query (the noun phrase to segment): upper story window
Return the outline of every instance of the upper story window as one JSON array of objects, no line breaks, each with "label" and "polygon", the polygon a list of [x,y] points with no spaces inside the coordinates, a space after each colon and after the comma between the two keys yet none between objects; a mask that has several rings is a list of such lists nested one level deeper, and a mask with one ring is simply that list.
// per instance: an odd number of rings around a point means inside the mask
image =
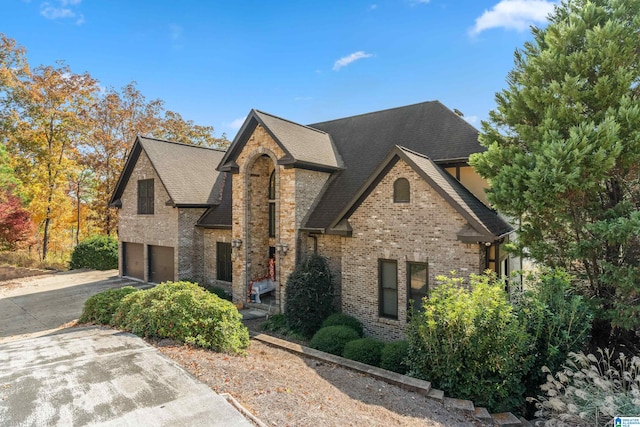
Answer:
[{"label": "upper story window", "polygon": [[154,179],[146,179],[144,180],[138,180],[138,214],[154,214]]},{"label": "upper story window", "polygon": [[268,194],[269,204],[268,208],[269,218],[269,237],[275,237],[276,231],[276,188],[275,169],[271,174],[269,180],[269,185]]},{"label": "upper story window", "polygon": [[409,181],[404,178],[398,178],[394,183],[394,203],[406,203],[410,202],[410,188]]}]

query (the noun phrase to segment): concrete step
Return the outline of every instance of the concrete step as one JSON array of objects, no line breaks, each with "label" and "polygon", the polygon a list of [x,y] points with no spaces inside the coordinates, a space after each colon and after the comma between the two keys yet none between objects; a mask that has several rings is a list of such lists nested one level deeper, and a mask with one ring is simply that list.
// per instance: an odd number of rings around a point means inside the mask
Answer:
[{"label": "concrete step", "polygon": [[523,425],[522,423],[516,416],[509,412],[504,412],[506,413],[491,414],[495,425],[502,427],[522,427]]},{"label": "concrete step", "polygon": [[444,401],[444,406],[449,409],[457,410],[469,413],[469,414],[473,414],[475,409],[473,402],[467,400],[451,398],[446,398],[445,396]]},{"label": "concrete step", "polygon": [[474,410],[473,416],[485,424],[493,426],[493,419],[487,409],[483,407],[476,407]]}]

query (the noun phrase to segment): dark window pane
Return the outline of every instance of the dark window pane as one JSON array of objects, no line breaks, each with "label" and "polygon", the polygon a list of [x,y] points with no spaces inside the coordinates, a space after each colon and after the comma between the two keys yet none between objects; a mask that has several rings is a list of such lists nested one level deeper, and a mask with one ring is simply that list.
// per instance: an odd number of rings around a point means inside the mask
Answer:
[{"label": "dark window pane", "polygon": [[231,243],[217,242],[216,247],[217,269],[217,279],[223,281],[231,282],[232,280]]},{"label": "dark window pane", "polygon": [[275,174],[275,170],[271,173],[269,183],[269,191],[268,198],[273,201],[276,197],[276,193]]},{"label": "dark window pane", "polygon": [[154,179],[147,179],[145,180],[138,180],[138,214],[154,214]]},{"label": "dark window pane", "polygon": [[394,183],[394,203],[405,203],[410,202],[410,186],[408,180],[404,178],[398,178]]},{"label": "dark window pane", "polygon": [[388,260],[379,260],[379,310],[380,316],[386,317],[397,318],[398,316],[398,304],[397,281],[397,262]]},{"label": "dark window pane", "polygon": [[275,202],[270,202],[269,205],[269,237],[275,237],[276,223],[275,206]]},{"label": "dark window pane", "polygon": [[413,301],[413,308],[417,310],[422,310],[422,299],[428,295],[428,267],[426,263],[411,263],[407,263],[407,275],[408,281],[407,286],[409,295],[408,296],[409,301]]}]

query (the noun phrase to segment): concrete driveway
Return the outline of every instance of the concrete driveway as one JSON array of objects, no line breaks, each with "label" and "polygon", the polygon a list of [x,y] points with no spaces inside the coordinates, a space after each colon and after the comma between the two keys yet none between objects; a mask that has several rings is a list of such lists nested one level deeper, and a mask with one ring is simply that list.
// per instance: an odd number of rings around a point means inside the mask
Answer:
[{"label": "concrete driveway", "polygon": [[101,290],[126,285],[115,276],[116,272],[88,272],[84,271],[0,283],[0,426],[72,426],[95,425],[124,426],[252,426],[249,422],[227,401],[144,341],[133,335],[101,327],[61,328],[65,324],[79,317],[85,298]]}]

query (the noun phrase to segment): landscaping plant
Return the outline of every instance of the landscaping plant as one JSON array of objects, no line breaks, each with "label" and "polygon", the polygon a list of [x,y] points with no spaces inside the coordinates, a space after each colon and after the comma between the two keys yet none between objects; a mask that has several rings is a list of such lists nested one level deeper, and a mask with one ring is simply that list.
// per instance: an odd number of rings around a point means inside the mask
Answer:
[{"label": "landscaping plant", "polygon": [[627,358],[622,352],[616,360],[612,351],[598,349],[599,357],[592,354],[571,353],[563,369],[554,374],[546,367],[547,381],[541,389],[547,394],[534,399],[537,409],[536,415],[548,421],[548,425],[610,427],[615,416],[640,417],[640,357]]},{"label": "landscaping plant", "polygon": [[319,255],[313,254],[299,264],[289,277],[286,284],[286,302],[284,312],[288,327],[293,330],[307,337],[311,336],[321,327],[322,323],[333,311],[334,287],[330,271],[326,259]]},{"label": "landscaping plant", "polygon": [[362,323],[354,317],[346,314],[339,313],[332,314],[322,322],[322,327],[334,326],[341,325],[347,326],[355,330],[361,338],[363,336],[364,332]]},{"label": "landscaping plant", "polygon": [[379,367],[382,353],[385,343],[374,338],[366,337],[347,342],[345,345],[342,355],[345,358],[363,363],[373,366]]},{"label": "landscaping plant", "polygon": [[94,235],[84,240],[77,245],[72,253],[69,265],[70,269],[88,268],[98,270],[118,269],[118,242],[115,237],[103,235]]},{"label": "landscaping plant", "polygon": [[336,355],[342,356],[345,346],[348,342],[356,340],[360,338],[357,332],[351,328],[343,325],[339,325],[322,328],[315,333],[309,344],[310,347],[315,349]]},{"label": "landscaping plant", "polygon": [[409,347],[408,362],[411,376],[430,381],[448,395],[471,400],[478,406],[484,406],[493,412],[509,411],[519,408],[524,402],[522,379],[529,369],[531,363],[530,350],[530,337],[514,312],[505,292],[503,283],[488,275],[471,275],[470,290],[464,287],[462,278],[440,276],[436,279],[442,283],[435,287],[424,303],[424,311],[414,313],[407,328]]},{"label": "landscaping plant", "polygon": [[571,277],[563,270],[544,269],[535,277],[531,276],[527,279],[528,287],[526,292],[519,296],[515,296],[515,309],[519,317],[532,339],[531,353],[532,357],[532,366],[529,372],[523,379],[526,389],[525,396],[534,397],[539,394],[541,385],[546,382],[546,376],[541,367],[546,366],[552,373],[560,370],[570,353],[582,351],[589,341],[592,316],[588,304],[583,297],[575,293],[571,285]]},{"label": "landscaping plant", "polygon": [[247,328],[241,323],[241,316],[233,304],[205,290],[198,285],[190,282],[165,282],[153,288],[128,295],[121,302],[113,318],[114,324],[118,327],[145,337],[170,338],[177,341],[222,352],[241,353],[249,344],[249,336]]},{"label": "landscaping plant", "polygon": [[112,325],[112,319],[119,306],[123,298],[134,292],[139,292],[131,286],[127,286],[120,288],[107,290],[94,295],[88,298],[84,305],[83,311],[79,319],[79,323],[86,323],[91,322],[106,325]]},{"label": "landscaping plant", "polygon": [[381,354],[380,367],[387,370],[402,374],[406,374],[408,369],[407,364],[407,359],[409,352],[409,343],[405,340],[404,340],[387,343],[384,347]]}]

